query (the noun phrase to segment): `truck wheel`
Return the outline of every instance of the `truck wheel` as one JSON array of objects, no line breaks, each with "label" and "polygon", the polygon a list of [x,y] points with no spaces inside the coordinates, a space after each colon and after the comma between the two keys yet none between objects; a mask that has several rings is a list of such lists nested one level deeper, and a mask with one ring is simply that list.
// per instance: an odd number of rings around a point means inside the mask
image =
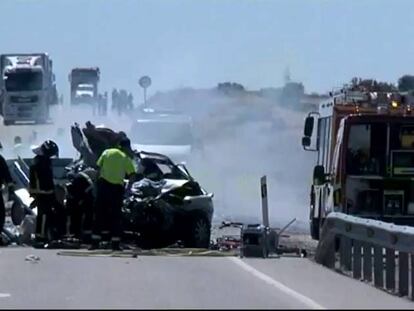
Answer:
[{"label": "truck wheel", "polygon": [[4,120],[3,123],[6,127],[7,126],[14,124],[13,123],[12,121]]},{"label": "truck wheel", "polygon": [[186,247],[193,248],[208,248],[210,245],[211,225],[207,218],[203,216],[198,215],[191,218],[191,224],[187,234],[188,235],[185,239],[184,243]]}]

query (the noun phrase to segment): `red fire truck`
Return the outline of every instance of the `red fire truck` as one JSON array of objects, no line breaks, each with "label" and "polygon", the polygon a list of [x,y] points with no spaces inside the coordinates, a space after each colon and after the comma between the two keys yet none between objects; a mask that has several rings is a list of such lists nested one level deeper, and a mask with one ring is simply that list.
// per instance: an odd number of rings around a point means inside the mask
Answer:
[{"label": "red fire truck", "polygon": [[317,152],[317,161],[313,171],[310,200],[310,231],[313,239],[319,239],[319,233],[325,218],[329,212],[335,211],[366,218],[375,219],[402,225],[414,225],[414,114],[410,113],[414,105],[414,97],[408,93],[363,91],[345,88],[330,94],[330,98],[320,104],[319,111],[310,113],[305,120],[304,133],[302,144],[305,150]]}]

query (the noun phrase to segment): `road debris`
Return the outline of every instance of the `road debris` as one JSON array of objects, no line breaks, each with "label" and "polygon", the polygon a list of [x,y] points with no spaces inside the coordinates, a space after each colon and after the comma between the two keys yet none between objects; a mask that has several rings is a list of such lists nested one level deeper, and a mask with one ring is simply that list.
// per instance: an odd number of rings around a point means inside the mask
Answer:
[{"label": "road debris", "polygon": [[209,249],[220,251],[238,251],[241,257],[249,257],[278,258],[280,255],[292,253],[303,258],[307,256],[306,250],[296,247],[289,247],[280,243],[280,238],[289,238],[289,235],[284,234],[285,230],[297,219],[294,219],[281,229],[276,229],[264,226],[260,224],[248,224],[248,225],[238,222],[223,221],[219,229],[223,229],[229,227],[238,228],[240,231],[240,235],[225,235],[217,238],[215,243],[214,241]]},{"label": "road debris", "polygon": [[25,257],[25,261],[26,261],[34,263],[38,263],[40,261],[40,257],[32,254],[30,255],[29,255]]}]

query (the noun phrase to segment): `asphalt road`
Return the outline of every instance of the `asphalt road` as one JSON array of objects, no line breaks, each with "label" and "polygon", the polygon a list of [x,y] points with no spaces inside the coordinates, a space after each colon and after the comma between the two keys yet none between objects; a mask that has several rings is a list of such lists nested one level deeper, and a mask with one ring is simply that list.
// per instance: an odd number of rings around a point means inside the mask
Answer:
[{"label": "asphalt road", "polygon": [[[241,259],[234,257],[177,257],[141,256],[135,258],[85,257],[59,256],[56,250],[36,250],[29,248],[9,248],[0,249],[0,271],[1,275],[0,294],[0,308],[32,308],[36,309],[65,308],[206,308],[245,309],[264,308],[268,309],[283,308],[403,308],[413,308],[414,304],[404,298],[398,298],[367,285],[330,271],[304,258],[254,259]],[[34,254],[40,257],[40,261],[34,262],[25,261],[26,255]]]}]

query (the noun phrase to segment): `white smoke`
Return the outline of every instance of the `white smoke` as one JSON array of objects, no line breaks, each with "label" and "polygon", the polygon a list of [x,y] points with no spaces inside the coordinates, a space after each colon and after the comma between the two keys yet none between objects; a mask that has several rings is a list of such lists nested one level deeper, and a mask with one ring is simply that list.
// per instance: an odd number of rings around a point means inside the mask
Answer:
[{"label": "white smoke", "polygon": [[[173,108],[193,116],[196,124],[196,134],[202,139],[204,146],[203,151],[194,153],[188,164],[191,173],[207,191],[214,193],[215,215],[217,220],[225,219],[261,221],[260,177],[266,174],[268,183],[269,211],[272,223],[282,225],[295,217],[302,223],[307,220],[309,205],[309,193],[311,170],[314,158],[312,154],[302,151],[301,142],[305,113],[286,108],[273,101],[264,99],[256,95],[226,96],[210,90],[199,90],[186,89],[155,95],[150,102],[154,107]],[[128,133],[133,119],[132,115],[117,116],[111,109],[108,102],[108,117],[95,116],[89,106],[72,108],[67,104],[55,107],[52,113],[54,123],[49,125],[1,127],[4,150],[3,154],[7,157],[12,157],[13,136],[20,135],[27,147],[23,157],[32,157],[29,139],[34,129],[38,132],[36,144],[46,139],[54,139],[59,145],[61,157],[78,157],[76,151],[71,144],[70,127],[75,121],[83,127],[86,121],[90,121],[96,125],[103,125],[118,131],[122,130]],[[58,137],[58,129],[62,129],[63,133]]]},{"label": "white smoke", "polygon": [[215,217],[220,220],[224,218],[238,220],[261,221],[260,176],[267,175],[269,210],[272,224],[282,225],[295,217],[300,222],[305,222],[308,218],[310,178],[313,156],[302,149],[301,142],[305,113],[278,106],[276,102],[264,99],[256,95],[225,96],[213,91],[186,89],[153,97],[152,104],[156,107],[175,108],[196,118],[197,134],[201,136],[204,143],[204,150],[194,154],[188,165],[190,171],[205,189],[215,194]]}]

